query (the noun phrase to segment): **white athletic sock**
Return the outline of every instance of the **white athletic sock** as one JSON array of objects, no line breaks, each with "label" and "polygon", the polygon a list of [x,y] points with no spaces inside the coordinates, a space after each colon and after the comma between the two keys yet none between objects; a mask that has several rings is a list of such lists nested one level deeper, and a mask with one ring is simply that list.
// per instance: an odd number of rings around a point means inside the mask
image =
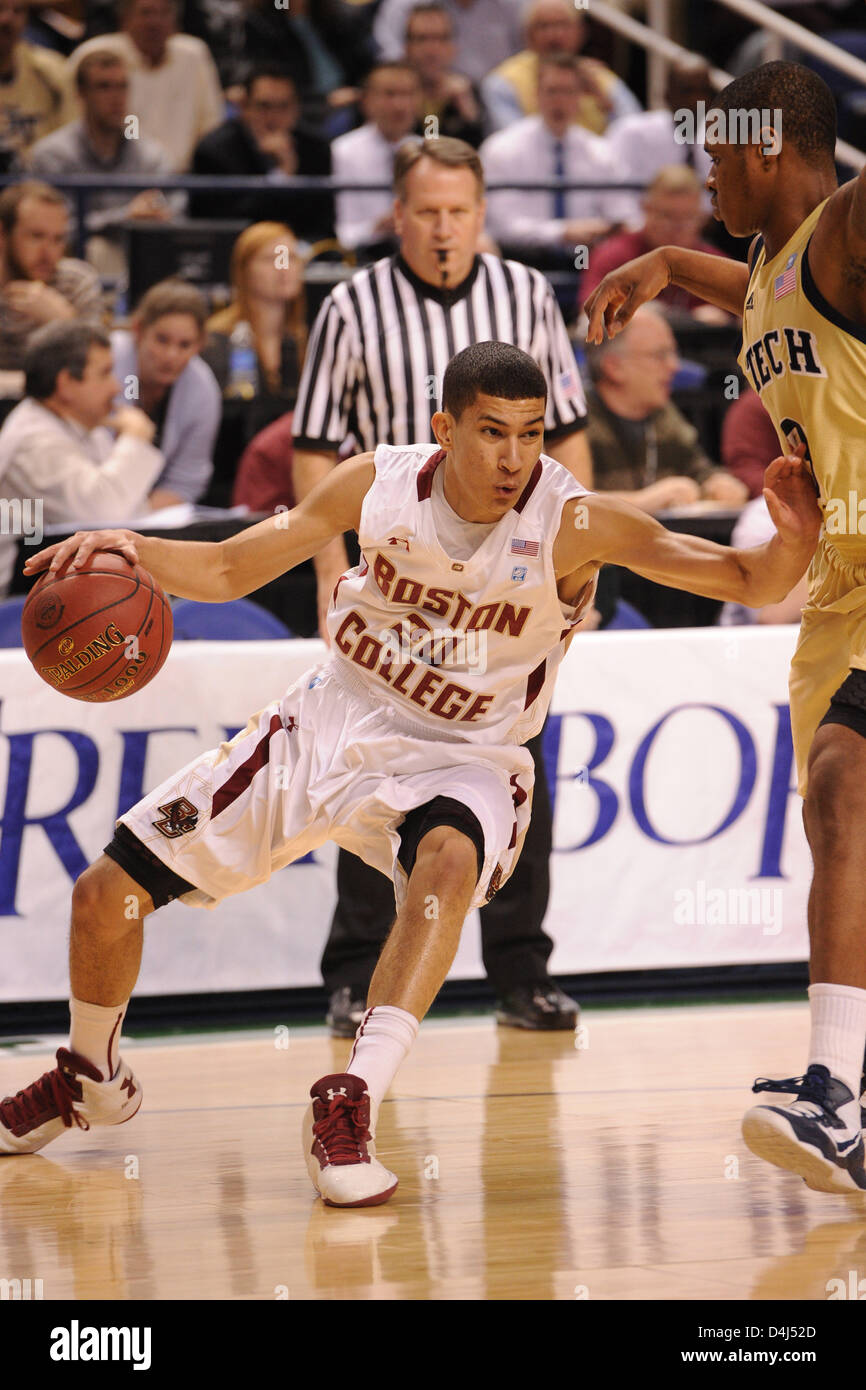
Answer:
[{"label": "white athletic sock", "polygon": [[809,1056],[809,1065],[822,1064],[851,1090],[853,1096],[859,1100],[866,1036],[866,990],[837,984],[817,983],[808,988],[811,1011],[811,1034]]},{"label": "white athletic sock", "polygon": [[129,1001],[113,1006],[100,1006],[71,998],[70,1003],[71,1026],[70,1031],[70,1049],[99,1069],[104,1081],[114,1075],[118,1067],[120,1038],[122,1025]]},{"label": "white athletic sock", "polygon": [[399,1067],[413,1044],[419,1028],[419,1022],[412,1014],[395,1006],[380,1005],[367,1010],[359,1026],[346,1072],[363,1079],[366,1083],[374,1111],[378,1108],[388,1090]]}]

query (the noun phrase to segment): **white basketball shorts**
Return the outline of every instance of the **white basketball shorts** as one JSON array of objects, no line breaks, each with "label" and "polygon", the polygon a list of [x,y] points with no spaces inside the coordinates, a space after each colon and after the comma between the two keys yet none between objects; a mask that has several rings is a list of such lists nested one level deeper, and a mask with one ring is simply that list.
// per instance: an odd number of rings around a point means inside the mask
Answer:
[{"label": "white basketball shorts", "polygon": [[332,840],[393,880],[398,910],[405,898],[407,877],[397,858],[400,847],[399,827],[407,813],[441,795],[454,799],[472,810],[484,832],[484,863],[471,906],[480,906],[511,876],[529,819],[535,770],[530,753],[520,745],[481,746],[448,738],[438,739],[366,690],[360,678],[327,661],[302,676],[283,697],[262,709],[234,739],[198,757],[119,819],[162,862],[196,888],[179,899],[189,905],[209,907],[269,879],[272,873]]}]

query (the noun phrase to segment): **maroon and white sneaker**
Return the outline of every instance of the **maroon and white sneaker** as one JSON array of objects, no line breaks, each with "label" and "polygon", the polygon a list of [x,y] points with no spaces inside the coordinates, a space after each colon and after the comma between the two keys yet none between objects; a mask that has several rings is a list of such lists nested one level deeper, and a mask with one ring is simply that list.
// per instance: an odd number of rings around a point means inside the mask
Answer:
[{"label": "maroon and white sneaker", "polygon": [[137,1113],[142,1099],[142,1089],[128,1065],[121,1059],[116,1074],[105,1082],[99,1071],[82,1057],[61,1047],[56,1055],[58,1065],[22,1091],[0,1101],[0,1155],[35,1152],[74,1125],[85,1131],[93,1125],[112,1125],[125,1122]]},{"label": "maroon and white sneaker", "polygon": [[321,1078],[310,1090],[312,1104],[304,1116],[302,1131],[304,1154],[309,1174],[316,1189],[327,1205],[339,1207],[359,1207],[383,1204],[396,1189],[399,1180],[377,1160],[371,1126],[371,1101],[364,1080],[349,1074],[334,1074]]}]

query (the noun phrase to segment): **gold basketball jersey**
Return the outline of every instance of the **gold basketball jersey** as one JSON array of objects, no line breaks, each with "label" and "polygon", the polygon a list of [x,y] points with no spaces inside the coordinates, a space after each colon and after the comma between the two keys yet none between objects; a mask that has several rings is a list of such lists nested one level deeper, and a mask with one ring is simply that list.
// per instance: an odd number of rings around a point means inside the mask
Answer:
[{"label": "gold basketball jersey", "polygon": [[848,563],[866,563],[866,327],[856,324],[826,302],[814,282],[807,262],[807,249],[825,202],[820,203],[801,224],[773,259],[768,262],[761,242],[749,282],[743,316],[743,343],[739,359],[742,370],[760,396],[782,441],[792,448],[804,441],[824,514],[824,540]]}]

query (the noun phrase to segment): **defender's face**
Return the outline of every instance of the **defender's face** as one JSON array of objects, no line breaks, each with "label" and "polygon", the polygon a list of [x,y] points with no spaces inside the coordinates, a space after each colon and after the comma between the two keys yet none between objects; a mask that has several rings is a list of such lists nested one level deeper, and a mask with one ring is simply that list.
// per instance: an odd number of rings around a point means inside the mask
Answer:
[{"label": "defender's face", "polygon": [[708,141],[705,145],[705,150],[711,161],[711,168],[706,181],[706,187],[710,194],[714,217],[723,223],[731,236],[744,237],[753,234],[757,229],[755,198],[751,182],[747,150],[740,146]]},{"label": "defender's face", "polygon": [[518,501],[542,452],[545,403],[543,398],[509,400],[479,394],[457,420],[447,412],[434,415],[433,428],[440,445],[449,451],[445,466],[445,495],[449,504],[465,521],[496,522]]}]

